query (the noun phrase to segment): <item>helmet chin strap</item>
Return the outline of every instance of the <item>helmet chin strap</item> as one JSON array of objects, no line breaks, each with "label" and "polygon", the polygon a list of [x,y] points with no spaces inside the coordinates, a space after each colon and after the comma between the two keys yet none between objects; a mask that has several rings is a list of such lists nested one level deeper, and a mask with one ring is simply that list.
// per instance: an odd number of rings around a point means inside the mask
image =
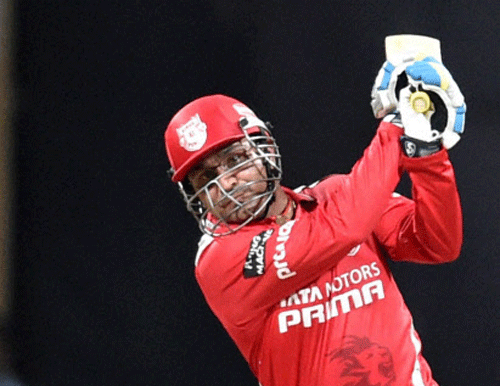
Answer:
[{"label": "helmet chin strap", "polygon": [[276,201],[276,196],[274,192],[272,195],[272,196],[266,205],[266,206],[263,212],[262,211],[262,216],[259,218],[262,219],[266,218],[268,217],[271,205]]}]

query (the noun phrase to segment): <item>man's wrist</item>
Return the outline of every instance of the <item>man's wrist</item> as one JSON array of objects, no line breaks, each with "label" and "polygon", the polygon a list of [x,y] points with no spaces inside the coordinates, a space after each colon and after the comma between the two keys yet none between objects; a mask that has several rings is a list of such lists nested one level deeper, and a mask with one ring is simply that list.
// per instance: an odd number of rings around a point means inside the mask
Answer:
[{"label": "man's wrist", "polygon": [[403,135],[400,139],[403,151],[407,157],[414,158],[419,157],[423,157],[431,155],[438,152],[442,149],[442,143],[440,139],[431,142],[427,142],[423,141]]}]

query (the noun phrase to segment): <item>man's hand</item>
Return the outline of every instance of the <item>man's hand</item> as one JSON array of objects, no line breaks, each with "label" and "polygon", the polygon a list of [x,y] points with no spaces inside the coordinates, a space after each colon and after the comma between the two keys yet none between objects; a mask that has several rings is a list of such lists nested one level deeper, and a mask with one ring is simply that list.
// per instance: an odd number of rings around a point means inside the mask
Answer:
[{"label": "man's hand", "polygon": [[407,77],[404,71],[407,66],[413,62],[413,58],[408,56],[404,62],[396,66],[388,60],[384,62],[376,77],[371,94],[371,105],[373,113],[376,118],[382,118],[388,114],[393,112],[397,109],[398,103],[398,98],[399,90],[408,84]]},{"label": "man's hand", "polygon": [[[463,96],[458,86],[447,69],[438,61],[430,56],[406,66],[405,72],[408,77],[409,86],[401,90],[398,107],[400,113],[406,136],[429,144],[440,141],[445,148],[450,149],[459,141],[464,129],[466,107]],[[418,113],[412,106],[411,100],[412,94],[421,91],[426,92],[431,100],[431,110],[424,113]]]}]

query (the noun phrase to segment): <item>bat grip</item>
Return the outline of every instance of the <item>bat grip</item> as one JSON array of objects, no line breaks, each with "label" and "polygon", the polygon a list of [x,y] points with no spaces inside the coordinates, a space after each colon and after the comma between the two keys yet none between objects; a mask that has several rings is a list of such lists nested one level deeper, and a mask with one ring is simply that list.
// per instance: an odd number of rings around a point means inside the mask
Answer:
[{"label": "bat grip", "polygon": [[414,111],[418,113],[425,113],[431,109],[431,102],[430,98],[428,94],[422,91],[416,91],[411,94],[410,99],[410,103]]}]

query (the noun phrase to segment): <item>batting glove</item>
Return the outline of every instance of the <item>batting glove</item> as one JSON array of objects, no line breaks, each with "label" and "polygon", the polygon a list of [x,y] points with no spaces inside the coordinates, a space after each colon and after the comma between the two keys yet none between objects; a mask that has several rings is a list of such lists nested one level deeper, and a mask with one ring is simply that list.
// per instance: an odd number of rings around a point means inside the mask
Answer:
[{"label": "batting glove", "polygon": [[396,65],[386,60],[377,74],[371,93],[371,105],[373,113],[376,118],[382,118],[388,114],[394,112],[398,106],[398,101],[399,91],[408,84],[408,80],[404,71],[408,65],[414,62],[414,58],[409,56],[403,60],[401,64]]},{"label": "batting glove", "polygon": [[[431,57],[423,59],[407,66],[405,70],[408,78],[409,86],[401,90],[398,107],[405,132],[405,136],[430,144],[440,141],[446,149],[452,148],[459,140],[464,131],[466,105],[461,91],[449,72],[439,61]],[[422,90],[429,96],[431,108],[428,112],[420,113],[416,111],[411,100],[414,93]]]}]

